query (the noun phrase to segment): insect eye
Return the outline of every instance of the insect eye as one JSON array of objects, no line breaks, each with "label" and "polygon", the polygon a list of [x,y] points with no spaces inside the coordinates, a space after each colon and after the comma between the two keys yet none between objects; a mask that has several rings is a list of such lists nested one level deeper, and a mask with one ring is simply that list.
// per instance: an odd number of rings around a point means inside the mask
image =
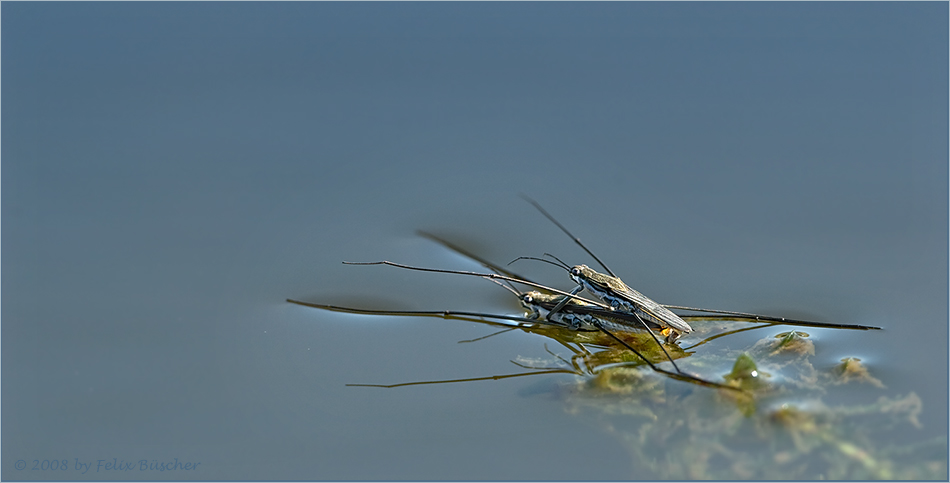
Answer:
[{"label": "insect eye", "polygon": [[576,276],[580,275],[580,271],[578,268],[574,267],[575,268],[572,268],[570,273],[575,276]]},{"label": "insect eye", "polygon": [[524,302],[529,304],[533,302],[533,298],[529,295],[524,295],[523,300]]}]

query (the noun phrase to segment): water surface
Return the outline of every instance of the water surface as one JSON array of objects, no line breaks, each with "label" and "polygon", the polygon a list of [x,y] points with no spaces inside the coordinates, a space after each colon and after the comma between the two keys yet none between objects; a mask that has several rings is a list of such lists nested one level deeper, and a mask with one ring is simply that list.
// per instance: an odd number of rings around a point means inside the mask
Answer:
[{"label": "water surface", "polygon": [[[3,428],[3,480],[144,479],[449,479],[864,478],[884,475],[859,459],[836,474],[821,454],[847,454],[849,444],[893,465],[891,477],[947,479],[947,4],[190,4],[112,4],[7,3],[3,5]],[[415,233],[419,228],[444,236],[497,263],[550,251],[574,264],[592,261],[517,195],[537,197],[631,285],[657,301],[884,327],[872,333],[806,329],[815,350],[806,360],[824,375],[847,357],[859,358],[872,378],[808,391],[779,378],[796,413],[763,406],[750,413],[709,389],[654,376],[599,387],[591,376],[556,374],[388,389],[345,386],[481,377],[522,372],[511,360],[555,364],[570,353],[550,338],[518,330],[464,345],[497,329],[480,323],[415,317],[377,317],[331,313],[287,304],[285,298],[387,309],[448,309],[519,313],[510,295],[486,281],[339,263],[387,259],[427,266],[475,270],[479,265]],[[739,355],[789,328],[772,328],[740,334],[695,349],[720,366],[690,369],[720,379]],[[553,267],[525,263],[517,270],[569,290],[569,279]],[[766,464],[749,468],[741,456],[758,454],[773,465],[801,461],[808,471],[775,475]],[[138,463],[176,459],[201,464],[194,470],[142,471]],[[915,395],[920,411],[854,413]],[[703,434],[714,434],[733,459],[704,456]],[[134,462],[134,471],[99,469],[97,461]],[[736,421],[737,432],[704,426],[720,420]],[[68,470],[43,470],[43,461],[63,461]],[[76,462],[93,464],[84,475]]]}]

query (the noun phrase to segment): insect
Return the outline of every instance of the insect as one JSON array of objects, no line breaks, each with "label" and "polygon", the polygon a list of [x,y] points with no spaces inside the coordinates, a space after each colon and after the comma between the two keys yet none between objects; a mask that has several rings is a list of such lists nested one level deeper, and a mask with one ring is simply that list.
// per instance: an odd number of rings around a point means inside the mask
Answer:
[{"label": "insect", "polygon": [[[568,271],[578,286],[569,293],[533,282],[470,254],[432,235],[422,234],[480,262],[496,273],[484,273],[416,267],[387,261],[375,262],[342,262],[354,265],[388,265],[411,270],[469,275],[489,279],[510,290],[530,312],[526,317],[520,317],[456,311],[403,312],[365,310],[287,300],[292,303],[330,310],[369,314],[460,316],[484,317],[535,324],[544,324],[575,330],[596,330],[605,334],[635,354],[655,371],[674,378],[698,384],[742,391],[736,387],[706,380],[681,371],[651,329],[662,329],[668,343],[673,343],[681,334],[693,331],[683,317],[695,318],[712,316],[683,316],[673,313],[671,309],[720,314],[761,322],[817,327],[867,330],[880,328],[867,326],[813,322],[739,312],[659,304],[626,285],[576,237],[533,200],[524,197],[569,236],[607,271],[609,275],[600,273],[584,265],[569,266],[552,255],[545,254],[558,262],[532,257],[520,257],[516,259],[533,259],[553,264]],[[661,368],[610,330],[631,331],[641,328],[647,331],[672,364],[675,372]],[[551,293],[546,294],[538,291],[518,292],[511,283],[528,285]],[[576,294],[585,289],[596,295],[602,302],[584,299]],[[697,346],[724,334],[692,346]]]},{"label": "insect", "polygon": [[[670,310],[674,309],[739,316],[760,321],[772,321],[790,325],[867,330],[879,330],[880,327],[846,324],[830,324],[813,322],[740,312],[660,304],[655,302],[627,285],[573,234],[549,213],[536,201],[523,194],[520,196],[531,204],[566,234],[601,266],[609,275],[600,273],[584,265],[569,266],[559,259],[548,254],[544,254],[553,258],[560,264],[533,257],[520,257],[514,260],[527,259],[543,261],[565,269],[578,285],[571,293],[575,294],[585,289],[594,294],[613,308],[631,312],[664,328],[668,342],[673,342],[683,333],[688,333],[693,330],[681,317]],[[557,306],[553,311],[561,308]]]}]

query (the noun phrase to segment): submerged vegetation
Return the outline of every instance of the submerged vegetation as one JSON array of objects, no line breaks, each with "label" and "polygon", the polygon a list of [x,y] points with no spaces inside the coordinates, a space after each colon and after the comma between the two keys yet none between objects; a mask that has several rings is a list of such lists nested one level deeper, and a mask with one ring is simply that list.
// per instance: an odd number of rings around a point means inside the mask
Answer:
[{"label": "submerged vegetation", "polygon": [[[914,393],[888,396],[882,383],[853,357],[828,370],[816,369],[812,362],[817,344],[799,332],[793,344],[786,333],[767,336],[748,348],[704,349],[703,354],[691,354],[689,368],[712,370],[732,364],[731,370],[722,374],[722,379],[747,390],[741,393],[701,388],[672,381],[629,365],[604,366],[586,377],[558,385],[554,392],[565,401],[567,412],[590,419],[616,438],[631,453],[635,479],[946,479],[947,441],[943,438],[920,442],[911,435],[920,425],[921,399]],[[865,402],[835,405],[823,401],[849,399],[841,395],[858,384],[868,386],[878,393]],[[612,353],[621,349],[608,347],[602,351]],[[598,354],[596,359],[611,359]]]}]

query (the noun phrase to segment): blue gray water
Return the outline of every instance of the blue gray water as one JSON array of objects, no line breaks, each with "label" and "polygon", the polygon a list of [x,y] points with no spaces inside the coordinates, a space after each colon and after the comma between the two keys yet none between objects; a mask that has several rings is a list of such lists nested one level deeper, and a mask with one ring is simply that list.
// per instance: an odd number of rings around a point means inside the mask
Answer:
[{"label": "blue gray water", "polygon": [[[506,292],[483,281],[339,263],[386,259],[440,268],[479,269],[478,265],[416,234],[419,228],[450,238],[497,262],[550,252],[578,264],[592,261],[517,195],[525,192],[542,202],[633,286],[657,301],[880,326],[881,332],[823,334],[815,360],[829,366],[846,356],[860,357],[888,391],[857,388],[855,400],[916,393],[922,401],[921,428],[907,428],[900,438],[923,440],[948,435],[947,3],[700,3],[519,4],[425,3],[43,3],[2,4],[2,475],[3,480],[162,479],[624,479],[646,477],[612,433],[566,410],[555,389],[565,377],[542,376],[385,390],[344,386],[489,376],[520,371],[509,360],[547,357],[543,339],[517,331],[465,345],[456,342],[489,334],[493,328],[469,322],[329,313],[284,303],[289,298],[376,308],[518,311]],[[551,267],[525,264],[519,270],[569,290],[567,277]],[[105,469],[112,461],[135,470]]]}]

